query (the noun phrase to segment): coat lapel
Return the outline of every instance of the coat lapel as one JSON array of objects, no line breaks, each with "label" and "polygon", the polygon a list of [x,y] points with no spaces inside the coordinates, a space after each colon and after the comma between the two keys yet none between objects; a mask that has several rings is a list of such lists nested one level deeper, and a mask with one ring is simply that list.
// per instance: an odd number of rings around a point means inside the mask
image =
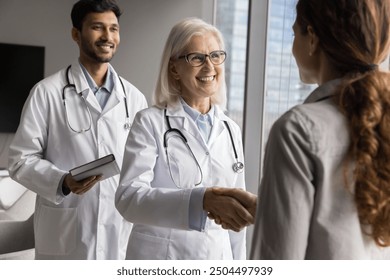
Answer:
[{"label": "coat lapel", "polygon": [[224,122],[227,118],[226,116],[218,106],[215,106],[215,117],[213,126],[209,139],[209,145],[211,145],[221,134],[226,128]]},{"label": "coat lapel", "polygon": [[177,101],[174,105],[168,106],[167,111],[167,115],[169,118],[172,128],[181,128],[187,133],[193,136],[197,141],[205,150],[209,150],[208,145],[211,147],[212,143],[217,140],[217,139],[222,133],[226,129],[224,121],[229,119],[218,106],[215,106],[215,118],[212,130],[211,131],[207,147],[207,145],[204,141],[199,131],[194,122],[190,120],[188,114],[184,110],[182,105],[180,101]]},{"label": "coat lapel", "polygon": [[188,114],[185,112],[183,107],[180,101],[177,101],[176,103],[170,106],[168,106],[167,111],[167,115],[171,124],[171,127],[174,128],[182,129],[184,132],[189,134],[195,138],[199,144],[201,144],[207,151],[207,147],[203,140],[203,139],[199,131],[194,122],[190,120]]},{"label": "coat lapel", "polygon": [[100,113],[101,109],[99,104],[96,98],[93,93],[90,89],[80,65],[78,62],[74,62],[76,63],[73,63],[71,68],[70,83],[74,83],[76,88],[77,93],[81,92],[86,101],[93,110]]},{"label": "coat lapel", "polygon": [[124,103],[124,98],[126,94],[125,90],[122,86],[121,82],[119,79],[119,77],[112,67],[113,66],[109,65],[110,70],[114,78],[114,87],[106,104],[103,110],[102,115],[109,111],[123,101]]}]

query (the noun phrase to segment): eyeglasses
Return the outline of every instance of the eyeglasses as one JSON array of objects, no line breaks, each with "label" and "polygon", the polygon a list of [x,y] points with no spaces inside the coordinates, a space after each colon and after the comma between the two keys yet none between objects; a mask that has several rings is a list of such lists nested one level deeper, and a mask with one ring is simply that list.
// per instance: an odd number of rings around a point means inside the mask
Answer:
[{"label": "eyeglasses", "polygon": [[196,67],[202,66],[206,61],[206,57],[209,57],[210,60],[213,65],[219,65],[223,63],[225,61],[226,57],[226,52],[221,50],[217,50],[217,51],[210,52],[209,54],[195,53],[191,53],[177,57],[180,59],[185,58],[186,62],[190,64],[191,66]]}]

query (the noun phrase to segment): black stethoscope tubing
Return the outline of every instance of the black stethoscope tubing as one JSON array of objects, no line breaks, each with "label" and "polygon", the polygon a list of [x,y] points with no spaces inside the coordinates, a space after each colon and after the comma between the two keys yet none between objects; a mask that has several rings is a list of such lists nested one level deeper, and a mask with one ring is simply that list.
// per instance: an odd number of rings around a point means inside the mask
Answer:
[{"label": "black stethoscope tubing", "polygon": [[[92,121],[92,117],[89,109],[87,105],[86,106],[89,116],[89,127],[80,131],[76,131],[71,127],[67,117],[67,112],[65,100],[65,90],[68,88],[74,88],[77,95],[78,94],[84,101],[86,105],[86,103],[85,99],[81,92],[79,94],[76,90],[76,88],[75,84],[70,83],[69,74],[69,70],[70,72],[71,65],[69,65],[66,70],[66,76],[65,74],[67,84],[63,87],[62,93],[62,97],[66,112],[65,113],[68,124],[72,131],[77,132],[85,132],[89,130],[91,126]],[[127,102],[126,93],[124,85],[122,79],[118,76],[120,82],[123,90],[124,96],[124,103],[126,115],[124,129],[129,130],[131,125],[130,124],[129,112]]]},{"label": "black stethoscope tubing", "polygon": [[232,133],[227,121],[225,120],[224,119],[224,123],[228,130],[232,145],[235,157],[236,162],[234,163],[232,167],[235,173],[241,173],[243,171],[244,165],[242,162],[238,161],[238,157],[237,153],[233,139]]},{"label": "black stethoscope tubing", "polygon": [[[190,151],[193,155],[196,161],[197,161],[192,151],[189,146],[187,139],[184,135],[179,129],[173,128],[171,127],[170,123],[169,118],[166,113],[166,109],[164,109],[164,114],[167,124],[168,129],[165,132],[163,136],[163,144],[165,149],[167,149],[167,134],[172,133],[172,132],[176,133],[183,139],[185,143],[188,147]],[[244,168],[244,164],[240,161],[238,160],[238,156],[235,145],[230,127],[227,121],[225,120],[223,121],[228,130],[234,153],[235,161],[236,161],[233,165],[232,167],[234,172],[238,173],[242,172]],[[197,162],[198,166],[200,165]]]}]

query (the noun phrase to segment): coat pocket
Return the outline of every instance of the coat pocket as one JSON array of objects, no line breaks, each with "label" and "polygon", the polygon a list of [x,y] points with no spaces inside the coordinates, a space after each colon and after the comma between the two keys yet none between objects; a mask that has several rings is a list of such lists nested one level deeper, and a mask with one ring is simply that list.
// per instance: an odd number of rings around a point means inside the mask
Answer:
[{"label": "coat pocket", "polygon": [[39,254],[52,255],[66,255],[73,251],[76,246],[77,224],[77,208],[53,208],[48,206],[42,205],[36,220],[35,231],[35,235],[36,249]]},{"label": "coat pocket", "polygon": [[169,246],[169,239],[162,238],[141,233],[133,231],[130,236],[129,242],[127,248],[126,259],[145,260],[163,260],[167,259],[168,250]]}]

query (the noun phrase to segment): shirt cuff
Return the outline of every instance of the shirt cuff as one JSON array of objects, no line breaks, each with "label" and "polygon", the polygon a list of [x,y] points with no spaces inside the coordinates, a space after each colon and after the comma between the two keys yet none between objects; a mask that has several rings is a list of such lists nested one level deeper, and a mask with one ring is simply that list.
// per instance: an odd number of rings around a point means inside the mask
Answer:
[{"label": "shirt cuff", "polygon": [[59,185],[57,191],[57,197],[61,199],[70,194],[71,190],[67,187],[63,185],[64,180],[67,174],[64,174],[61,179],[59,183]]},{"label": "shirt cuff", "polygon": [[191,192],[189,204],[189,228],[193,230],[202,231],[204,230],[208,212],[203,210],[203,201],[204,195],[206,188],[194,188]]}]

